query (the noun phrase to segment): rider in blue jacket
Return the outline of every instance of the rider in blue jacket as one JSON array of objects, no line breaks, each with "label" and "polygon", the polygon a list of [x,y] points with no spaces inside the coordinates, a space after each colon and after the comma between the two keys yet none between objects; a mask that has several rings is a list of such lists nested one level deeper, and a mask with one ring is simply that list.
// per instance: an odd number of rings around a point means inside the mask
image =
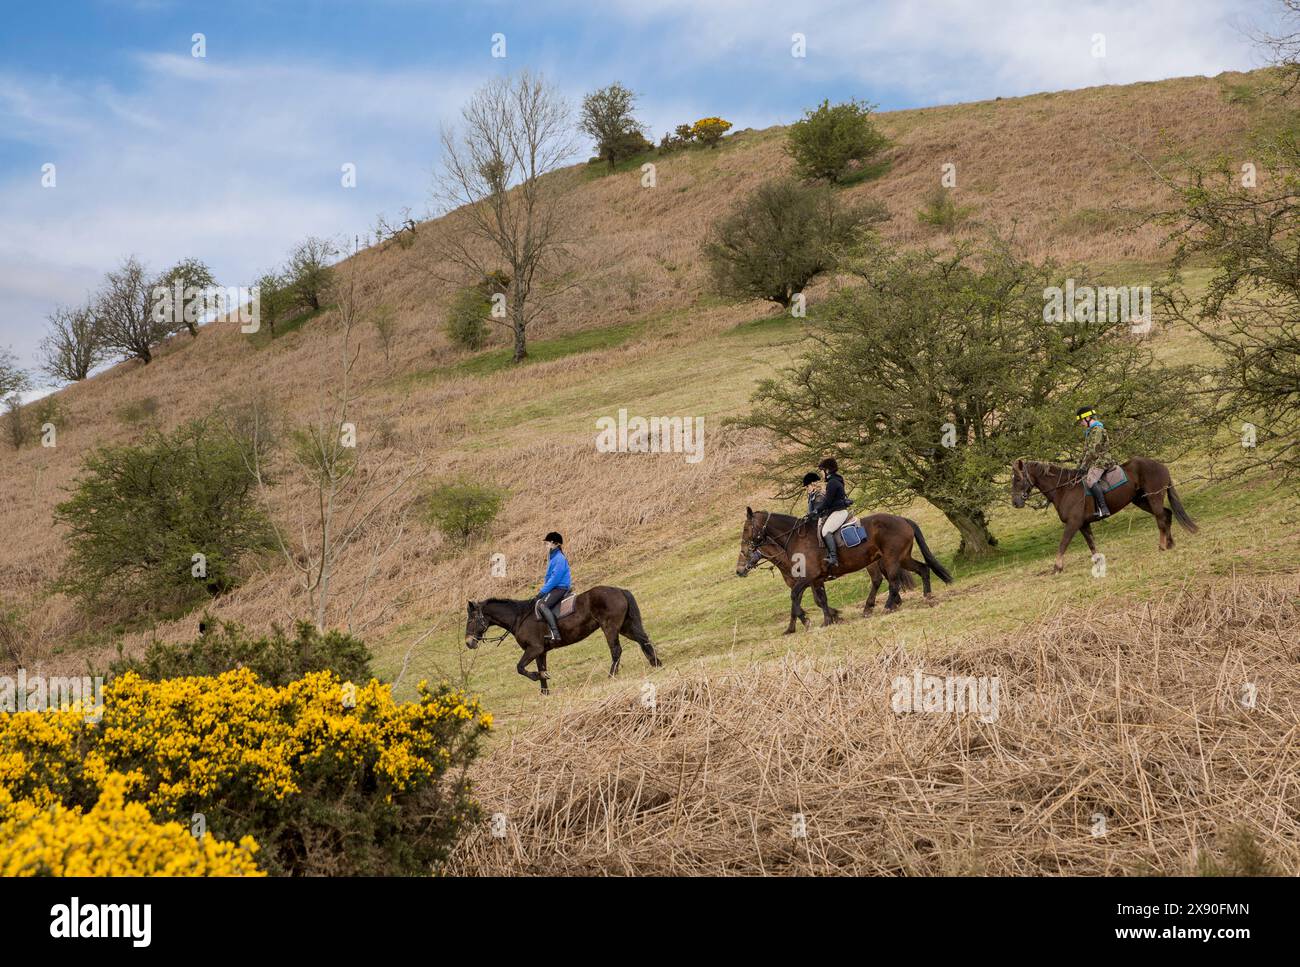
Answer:
[{"label": "rider in blue jacket", "polygon": [[548,626],[550,639],[556,642],[562,640],[552,610],[571,590],[572,582],[569,564],[562,550],[563,537],[557,532],[550,532],[545,536],[545,541],[550,549],[547,569],[543,584],[537,596],[539,600],[539,608]]}]

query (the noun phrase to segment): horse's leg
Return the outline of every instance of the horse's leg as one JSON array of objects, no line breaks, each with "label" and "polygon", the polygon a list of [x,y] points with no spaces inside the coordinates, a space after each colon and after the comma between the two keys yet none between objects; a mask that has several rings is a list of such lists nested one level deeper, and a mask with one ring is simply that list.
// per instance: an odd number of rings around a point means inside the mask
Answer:
[{"label": "horse's leg", "polygon": [[922,581],[924,599],[928,602],[932,600],[931,575],[931,569],[925,563],[916,561],[908,555],[901,560],[901,566],[907,570],[920,575]]},{"label": "horse's leg", "polygon": [[606,637],[611,656],[611,664],[609,672],[610,677],[617,675],[620,666],[622,650],[617,629],[612,626],[607,625],[602,627]]},{"label": "horse's leg", "polygon": [[1080,527],[1080,532],[1084,538],[1089,548],[1091,554],[1095,556],[1097,553],[1097,547],[1091,529],[1090,523],[1085,523]]},{"label": "horse's leg", "polygon": [[869,614],[874,607],[879,588],[883,578],[883,575],[878,564],[873,563],[868,569],[872,582],[868,598],[864,604],[863,611],[864,616]]},{"label": "horse's leg", "polygon": [[1157,523],[1160,532],[1159,541],[1160,550],[1173,549],[1174,541],[1172,524],[1173,518],[1172,511],[1164,506],[1164,490],[1162,489],[1148,495],[1150,510]]},{"label": "horse's leg", "polygon": [[1066,551],[1075,534],[1082,526],[1080,521],[1071,520],[1064,522],[1064,530],[1059,545],[1053,573],[1058,574],[1064,570],[1064,559]]},{"label": "horse's leg", "polygon": [[649,663],[653,667],[659,667],[663,664],[658,657],[650,638],[639,620],[634,620],[631,615],[626,615],[618,634],[626,636],[637,642]]},{"label": "horse's leg", "polygon": [[534,681],[541,680],[540,673],[526,670],[527,665],[535,661],[544,654],[545,649],[541,642],[530,642],[525,645],[523,653],[517,665],[518,673]]},{"label": "horse's leg", "polygon": [[547,670],[547,655],[544,648],[542,652],[536,659],[536,666],[538,670],[538,677],[540,682],[542,695],[549,694],[549,686],[548,688],[549,676]]},{"label": "horse's leg", "polygon": [[789,624],[784,634],[793,634],[796,628],[796,620],[802,620],[807,626],[807,619],[801,606],[801,599],[805,590],[808,586],[805,580],[801,579],[795,581],[791,588],[791,614]]},{"label": "horse's leg", "polygon": [[823,628],[835,622],[839,616],[839,612],[829,606],[828,595],[824,584],[819,584],[813,586],[813,591],[814,599],[823,612]]},{"label": "horse's leg", "polygon": [[888,613],[898,609],[901,605],[900,581],[901,569],[898,561],[892,561],[887,564],[885,568],[889,588],[884,611]]}]

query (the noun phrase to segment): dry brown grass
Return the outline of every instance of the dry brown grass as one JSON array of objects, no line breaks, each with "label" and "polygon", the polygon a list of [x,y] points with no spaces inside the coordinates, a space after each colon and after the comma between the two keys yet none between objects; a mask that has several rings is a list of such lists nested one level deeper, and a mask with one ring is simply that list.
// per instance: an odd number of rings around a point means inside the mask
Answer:
[{"label": "dry brown grass", "polygon": [[[644,708],[639,688],[555,713],[494,751],[479,768],[477,795],[487,814],[505,813],[509,835],[494,839],[484,824],[463,843],[452,868],[460,874],[1185,874],[1207,861],[1233,870],[1243,831],[1278,873],[1300,873],[1300,602],[1294,577],[1278,583],[1236,581],[1191,587],[1150,602],[1063,612],[1010,638],[945,657],[923,657],[896,650],[852,662],[814,663],[789,657],[737,672],[660,684],[654,709]],[[1001,703],[996,723],[940,713],[894,714],[889,682],[919,666],[929,675],[999,676]],[[1258,689],[1253,710],[1239,704],[1245,682]],[[807,838],[792,837],[793,815],[803,813]],[[1105,836],[1091,834],[1098,815],[1105,817]]]}]

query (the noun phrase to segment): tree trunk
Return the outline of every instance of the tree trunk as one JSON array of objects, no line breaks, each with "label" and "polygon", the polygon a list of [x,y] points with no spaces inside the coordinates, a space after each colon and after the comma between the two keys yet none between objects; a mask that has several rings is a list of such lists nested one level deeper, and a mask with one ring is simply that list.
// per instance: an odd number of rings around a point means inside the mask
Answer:
[{"label": "tree trunk", "polygon": [[527,357],[526,340],[525,300],[517,291],[514,296],[512,309],[514,341],[513,363],[520,363]]},{"label": "tree trunk", "polygon": [[969,512],[945,508],[944,513],[947,518],[958,530],[961,537],[958,555],[969,558],[983,556],[991,553],[997,542],[988,529],[988,524],[982,511]]}]

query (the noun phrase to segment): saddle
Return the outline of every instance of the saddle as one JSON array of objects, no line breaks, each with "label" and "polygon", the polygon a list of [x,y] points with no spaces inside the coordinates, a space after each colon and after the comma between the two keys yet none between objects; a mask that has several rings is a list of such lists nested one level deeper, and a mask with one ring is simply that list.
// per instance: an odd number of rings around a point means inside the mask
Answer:
[{"label": "saddle", "polygon": [[[576,594],[571,591],[552,609],[552,611],[557,621],[573,613],[576,606]],[[544,620],[541,614],[540,609],[541,600],[537,599],[534,610],[535,617],[539,620]]]},{"label": "saddle", "polygon": [[1099,481],[1100,486],[1104,492],[1108,492],[1128,482],[1128,478],[1122,466],[1116,465],[1105,471]]}]

